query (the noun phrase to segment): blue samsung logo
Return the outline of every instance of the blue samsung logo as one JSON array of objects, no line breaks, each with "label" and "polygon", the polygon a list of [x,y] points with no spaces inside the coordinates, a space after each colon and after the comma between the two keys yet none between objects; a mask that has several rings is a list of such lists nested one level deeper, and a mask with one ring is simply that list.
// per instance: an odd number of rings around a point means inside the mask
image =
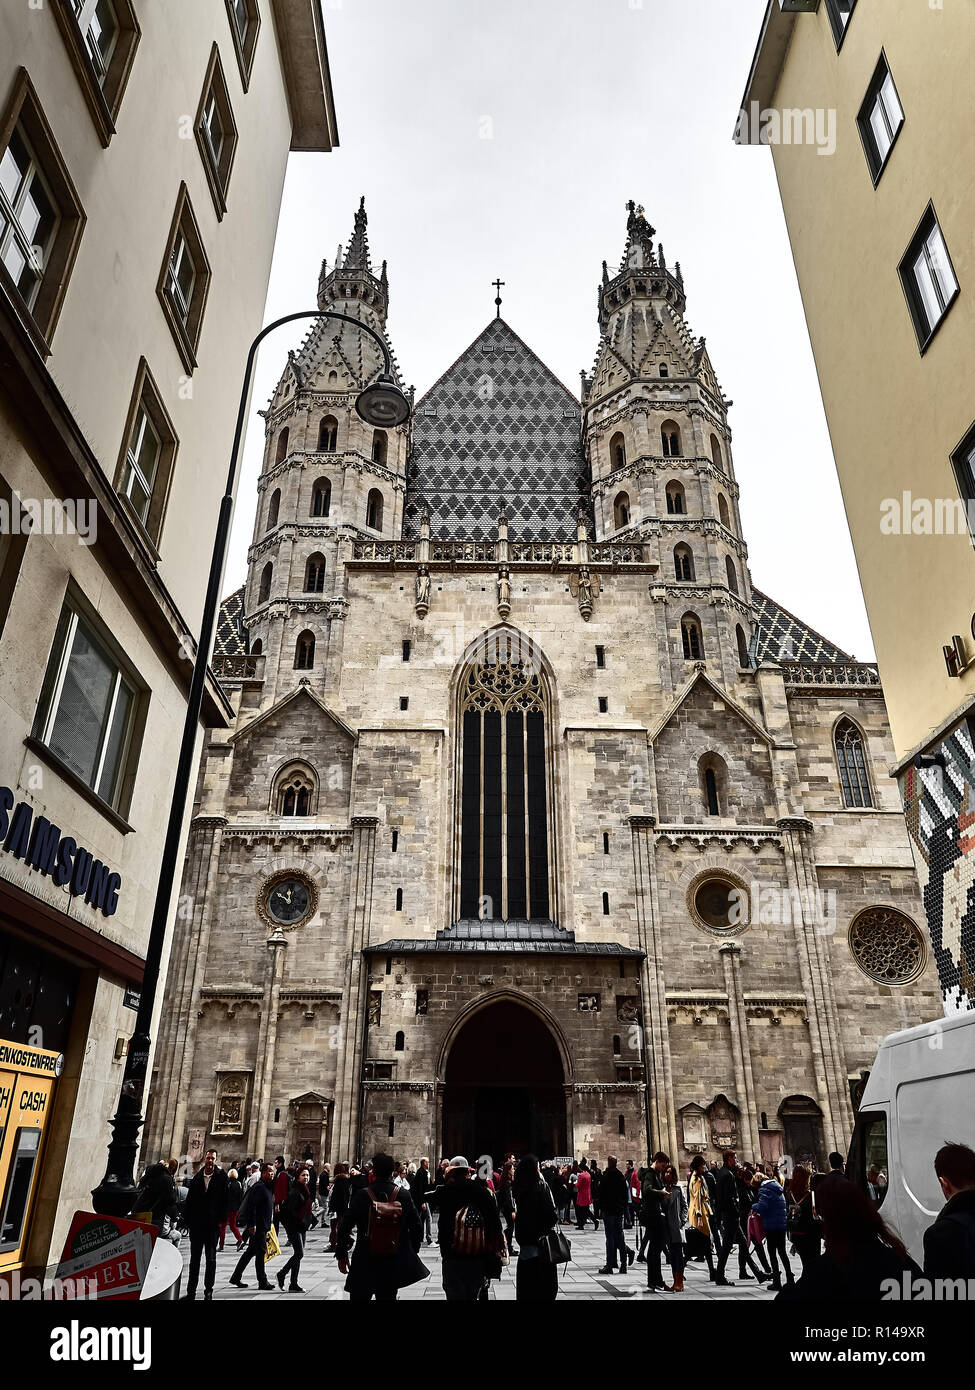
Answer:
[{"label": "blue samsung logo", "polygon": [[33,807],[27,802],[18,803],[11,788],[0,787],[0,836],[3,851],[25,862],[29,867],[50,878],[56,886],[67,887],[72,897],[82,897],[85,902],[110,917],[117,911],[122,878],[70,836],[62,835],[61,829],[43,816],[34,817]]}]

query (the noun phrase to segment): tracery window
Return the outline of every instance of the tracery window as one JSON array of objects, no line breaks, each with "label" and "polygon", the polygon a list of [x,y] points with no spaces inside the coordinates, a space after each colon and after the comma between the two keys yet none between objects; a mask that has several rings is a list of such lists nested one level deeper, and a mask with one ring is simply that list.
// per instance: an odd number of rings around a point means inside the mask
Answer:
[{"label": "tracery window", "polygon": [[319,427],[318,448],[319,452],[332,452],[336,451],[338,424],[337,419],[330,414],[322,419]]},{"label": "tracery window", "polygon": [[860,969],[873,980],[885,985],[906,984],[920,974],[925,965],[925,951],[922,935],[914,923],[904,914],[892,908],[874,907],[860,912],[851,923],[849,938],[851,951]]},{"label": "tracery window", "polygon": [[293,772],[280,783],[278,790],[278,814],[282,816],[305,816],[311,813],[314,788],[310,775],[299,769]]},{"label": "tracery window", "polygon": [[848,807],[872,807],[872,800],[866,764],[863,735],[858,727],[849,719],[840,722],[835,730],[834,741],[844,805]]},{"label": "tracery window", "polygon": [[530,643],[522,653],[517,636],[502,632],[466,671],[459,696],[462,723],[460,877],[460,914],[461,918],[549,920],[551,915],[549,876],[549,801],[546,783],[545,693],[539,667],[531,661]]}]

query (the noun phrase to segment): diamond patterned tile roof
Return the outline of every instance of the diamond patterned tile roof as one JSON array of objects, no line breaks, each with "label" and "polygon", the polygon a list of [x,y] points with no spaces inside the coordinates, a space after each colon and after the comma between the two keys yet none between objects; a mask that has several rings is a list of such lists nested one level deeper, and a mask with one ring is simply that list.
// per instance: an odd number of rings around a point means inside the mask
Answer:
[{"label": "diamond patterned tile roof", "polygon": [[223,600],[219,610],[213,656],[215,657],[245,655],[247,651],[247,641],[243,621],[245,587],[241,587]]},{"label": "diamond patterned tile roof", "polygon": [[758,660],[785,660],[815,662],[823,664],[842,665],[854,663],[856,659],[760,591],[753,588],[752,593],[758,628]]},{"label": "diamond patterned tile roof", "polygon": [[429,511],[433,536],[479,540],[493,538],[503,502],[512,539],[573,539],[580,503],[588,497],[588,482],[580,438],[580,403],[502,319],[494,319],[416,405],[413,427],[413,449],[406,501],[404,535],[416,536],[423,507]]}]

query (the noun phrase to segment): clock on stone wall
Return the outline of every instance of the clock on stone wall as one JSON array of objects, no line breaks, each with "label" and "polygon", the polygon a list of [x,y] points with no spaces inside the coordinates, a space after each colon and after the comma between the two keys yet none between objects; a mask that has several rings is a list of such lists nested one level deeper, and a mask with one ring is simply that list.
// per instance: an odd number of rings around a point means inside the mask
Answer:
[{"label": "clock on stone wall", "polygon": [[303,874],[285,869],[270,876],[262,886],[257,899],[257,912],[266,925],[292,930],[304,924],[314,914],[318,904],[318,891],[314,883]]}]

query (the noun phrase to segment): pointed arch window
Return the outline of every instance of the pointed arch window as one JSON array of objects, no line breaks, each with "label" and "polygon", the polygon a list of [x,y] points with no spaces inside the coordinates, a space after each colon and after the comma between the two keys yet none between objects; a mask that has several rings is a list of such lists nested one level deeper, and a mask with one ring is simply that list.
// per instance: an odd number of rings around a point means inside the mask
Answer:
[{"label": "pointed arch window", "polygon": [[505,631],[488,638],[460,683],[461,745],[459,914],[461,918],[550,920],[553,914],[550,887],[550,799],[547,786],[546,691],[530,642]]},{"label": "pointed arch window", "polygon": [[378,489],[371,489],[368,495],[366,513],[366,526],[371,529],[381,530],[383,523],[383,495]]},{"label": "pointed arch window", "polygon": [[279,463],[283,461],[287,455],[288,450],[289,432],[288,427],[284,427],[278,435],[275,462]]},{"label": "pointed arch window", "polygon": [[622,432],[618,432],[612,436],[610,443],[610,449],[611,465],[615,471],[626,467],[626,454],[625,441]]},{"label": "pointed arch window", "polygon": [[837,725],[834,737],[834,743],[844,803],[848,807],[869,807],[873,805],[867,768],[864,738],[860,729],[852,720],[844,719]]},{"label": "pointed arch window", "polygon": [[335,369],[329,371],[327,385],[330,386],[338,386],[338,373]]},{"label": "pointed arch window", "polygon": [[257,639],[251,644],[250,648],[249,655],[256,656],[263,655],[263,645],[261,639]]},{"label": "pointed arch window", "polygon": [[662,449],[664,457],[682,457],[681,433],[680,428],[675,421],[666,421],[661,428]]},{"label": "pointed arch window", "polygon": [[737,571],[731,556],[726,554],[725,560],[728,589],[735,595],[739,595],[739,587]]},{"label": "pointed arch window", "polygon": [[259,583],[258,600],[259,604],[266,602],[270,596],[271,585],[273,573],[273,567],[271,562],[267,562],[262,570]]},{"label": "pointed arch window", "polygon": [[688,613],[681,619],[681,630],[683,654],[685,659],[692,660],[702,660],[704,653],[703,636],[700,622],[696,615]]},{"label": "pointed arch window", "polygon": [[674,480],[667,484],[666,491],[666,503],[667,513],[671,515],[681,515],[686,514],[686,503],[684,486],[678,481]]},{"label": "pointed arch window", "polygon": [[730,529],[730,515],[728,503],[723,493],[718,493],[719,518],[721,523],[725,528]]},{"label": "pointed arch window", "polygon": [[318,451],[323,452],[335,452],[337,444],[338,420],[332,415],[328,415],[322,419],[319,426]]},{"label": "pointed arch window", "polygon": [[630,525],[630,501],[629,496],[625,491],[619,493],[614,500],[614,521],[615,529],[620,530]]},{"label": "pointed arch window", "polygon": [[298,670],[309,670],[313,668],[315,651],[315,637],[311,631],[306,630],[299,635],[296,643],[294,668]]},{"label": "pointed arch window", "polygon": [[659,367],[659,376],[666,379],[669,375],[669,368],[667,363],[661,363]]},{"label": "pointed arch window", "polygon": [[327,478],[319,478],[315,483],[313,488],[311,513],[312,517],[328,517],[330,510],[331,484]]},{"label": "pointed arch window", "polygon": [[323,593],[326,567],[325,557],[320,553],[315,553],[308,558],[305,569],[304,593]]},{"label": "pointed arch window", "polygon": [[385,464],[387,460],[388,444],[388,438],[387,433],[383,430],[374,430],[372,446],[372,461],[381,465]]},{"label": "pointed arch window", "polygon": [[675,574],[677,581],[695,581],[695,572],[693,554],[689,546],[685,544],[680,544],[674,549]]},{"label": "pointed arch window", "polygon": [[720,443],[716,434],[712,433],[710,437],[710,444],[712,460],[716,467],[722,468],[723,464],[723,457]]},{"label": "pointed arch window", "polygon": [[268,507],[266,526],[266,531],[272,531],[278,524],[281,495],[280,489],[275,489],[271,495]]},{"label": "pointed arch window", "polygon": [[716,753],[710,751],[700,759],[698,765],[699,785],[706,813],[711,816],[720,816],[727,813],[728,770],[724,759]]},{"label": "pointed arch window", "polygon": [[747,639],[743,628],[739,623],[736,627],[736,635],[738,654],[739,666],[744,669],[750,667],[750,663]]}]

